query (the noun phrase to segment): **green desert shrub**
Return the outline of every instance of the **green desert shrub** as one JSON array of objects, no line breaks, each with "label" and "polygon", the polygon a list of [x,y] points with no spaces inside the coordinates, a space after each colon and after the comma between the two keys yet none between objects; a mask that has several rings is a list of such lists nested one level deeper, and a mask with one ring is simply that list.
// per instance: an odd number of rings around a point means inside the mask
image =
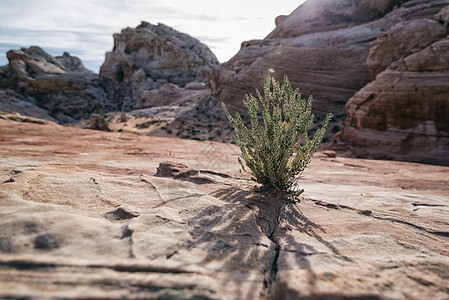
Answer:
[{"label": "green desert shrub", "polygon": [[282,85],[269,75],[263,88],[263,96],[257,88],[255,98],[253,94],[245,95],[244,106],[248,109],[249,117],[249,128],[237,111],[233,118],[223,102],[222,106],[231,126],[235,131],[235,142],[240,147],[241,155],[238,159],[243,171],[250,171],[252,180],[263,185],[264,188],[277,190],[283,193],[291,194],[295,191],[298,180],[322,141],[325,131],[333,115],[329,113],[324,119],[322,127],[316,131],[313,137],[309,138],[308,132],[313,126],[314,114],[312,114],[312,95],[307,100],[302,99],[298,89],[293,90],[287,76],[284,76],[284,81]]}]

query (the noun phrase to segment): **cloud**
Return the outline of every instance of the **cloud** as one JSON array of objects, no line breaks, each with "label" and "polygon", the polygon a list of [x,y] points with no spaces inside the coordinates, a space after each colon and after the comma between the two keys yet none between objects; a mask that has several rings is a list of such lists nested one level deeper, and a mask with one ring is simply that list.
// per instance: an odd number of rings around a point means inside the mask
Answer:
[{"label": "cloud", "polygon": [[101,33],[93,32],[62,30],[39,30],[5,27],[7,28],[0,28],[0,64],[3,65],[7,63],[6,56],[6,52],[12,49],[19,49],[23,47],[29,47],[35,45],[40,47],[52,55],[62,55],[65,51],[73,55],[78,56],[82,59],[86,67],[98,71],[99,67],[104,59],[105,51],[112,49],[113,43],[112,36]]},{"label": "cloud", "polygon": [[203,43],[212,43],[210,44],[217,43],[224,43],[230,40],[230,38],[229,37],[221,36],[197,36],[199,35],[195,36],[194,37],[199,40]]},{"label": "cloud", "polygon": [[[220,2],[205,0],[126,0],[82,0],[72,1],[50,0],[0,0],[0,64],[6,64],[5,53],[9,50],[36,44],[46,50],[52,49],[58,52],[51,55],[60,55],[65,51],[80,57],[85,65],[97,72],[104,59],[105,52],[111,50],[113,45],[112,35],[119,32],[126,27],[135,27],[143,20],[153,24],[162,23],[195,37],[213,49],[220,61],[225,61],[237,52],[242,41],[247,39],[262,38],[274,28],[274,19],[279,13],[287,14],[299,5],[298,0],[279,0],[269,6],[256,0],[247,1],[231,0]],[[292,8],[287,10],[286,3]]]}]

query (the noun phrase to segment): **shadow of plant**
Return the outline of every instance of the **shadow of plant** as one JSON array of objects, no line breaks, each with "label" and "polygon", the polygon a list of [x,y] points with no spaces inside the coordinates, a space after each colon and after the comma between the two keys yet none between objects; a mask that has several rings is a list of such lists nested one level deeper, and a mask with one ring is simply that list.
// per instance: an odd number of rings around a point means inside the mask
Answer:
[{"label": "shadow of plant", "polygon": [[[315,223],[305,216],[301,211],[297,204],[287,203],[283,205],[280,215],[283,224],[279,229],[280,231],[293,230],[306,234],[316,240],[330,250],[334,255],[341,256],[339,250],[329,242],[322,238],[321,234],[325,234],[326,232],[324,228],[318,224]],[[288,243],[299,246],[297,247],[302,247],[304,244],[292,243]],[[279,232],[278,234],[282,236],[286,235]]]},{"label": "shadow of plant", "polygon": [[[314,274],[308,257],[316,254],[327,254],[331,253],[341,259],[349,261],[347,257],[341,256],[340,251],[322,237],[326,232],[323,227],[307,218],[296,203],[283,201],[274,195],[264,192],[247,191],[234,186],[213,190],[210,195],[225,202],[225,206],[211,206],[202,211],[189,221],[190,232],[195,242],[196,246],[204,250],[205,262],[219,261],[228,271],[243,272],[263,272],[265,293],[269,293],[270,283],[276,280],[277,260],[280,252],[290,253],[289,257],[294,259],[290,267],[309,270],[309,277],[314,278]],[[319,252],[314,246],[298,241],[288,232],[295,231],[307,235],[317,241],[330,251]],[[233,273],[228,273],[228,281],[236,281]],[[256,285],[260,283],[256,281],[250,284],[255,286],[249,290],[257,291]],[[243,297],[253,298],[261,296],[254,294]]]},{"label": "shadow of plant", "polygon": [[266,296],[268,283],[272,272],[273,263],[277,255],[277,245],[270,240],[276,228],[277,218],[281,203],[274,199],[268,198],[261,194],[242,190],[235,187],[227,187],[209,192],[210,195],[226,203],[222,205],[212,205],[201,211],[188,221],[189,232],[193,239],[192,251],[200,251],[202,259],[209,267],[218,268],[221,272],[219,273],[225,283],[224,289],[237,290],[240,295],[241,299],[255,299]]}]

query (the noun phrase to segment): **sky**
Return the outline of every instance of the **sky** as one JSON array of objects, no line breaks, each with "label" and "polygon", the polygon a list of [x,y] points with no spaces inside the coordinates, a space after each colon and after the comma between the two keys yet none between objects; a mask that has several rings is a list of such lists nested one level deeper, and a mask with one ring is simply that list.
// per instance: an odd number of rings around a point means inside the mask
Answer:
[{"label": "sky", "polygon": [[113,49],[113,34],[118,33],[124,28],[138,26],[142,20],[153,24],[162,23],[198,39],[209,47],[221,63],[225,62],[238,52],[242,41],[254,39],[262,39],[275,28],[275,18],[279,15],[288,15],[306,0],[228,0],[224,1],[196,0],[52,0],[0,0],[0,65],[7,65],[6,51],[37,45],[53,56],[61,55],[66,52],[79,57],[87,68],[97,72],[104,61],[105,53]]}]

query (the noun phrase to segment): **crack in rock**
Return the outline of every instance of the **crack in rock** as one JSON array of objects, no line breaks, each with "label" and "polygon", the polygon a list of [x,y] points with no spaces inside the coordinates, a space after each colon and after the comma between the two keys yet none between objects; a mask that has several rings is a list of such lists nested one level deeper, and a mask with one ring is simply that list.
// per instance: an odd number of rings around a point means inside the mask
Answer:
[{"label": "crack in rock", "polygon": [[278,268],[277,264],[281,248],[274,234],[278,228],[281,220],[282,211],[284,210],[284,203],[272,195],[263,195],[265,196],[258,200],[262,200],[260,202],[256,202],[245,206],[251,209],[257,206],[258,210],[256,216],[256,221],[264,235],[275,244],[275,252],[273,260],[271,263],[267,264],[267,267],[264,271],[265,277],[264,282],[264,286],[266,299],[274,299],[274,295],[276,276]]},{"label": "crack in rock", "polygon": [[98,191],[97,198],[101,201],[108,204],[109,205],[116,207],[120,206],[120,204],[118,203],[103,197],[101,194],[102,194],[101,186],[100,185],[98,181],[93,177],[90,178],[90,179],[96,186]]}]

